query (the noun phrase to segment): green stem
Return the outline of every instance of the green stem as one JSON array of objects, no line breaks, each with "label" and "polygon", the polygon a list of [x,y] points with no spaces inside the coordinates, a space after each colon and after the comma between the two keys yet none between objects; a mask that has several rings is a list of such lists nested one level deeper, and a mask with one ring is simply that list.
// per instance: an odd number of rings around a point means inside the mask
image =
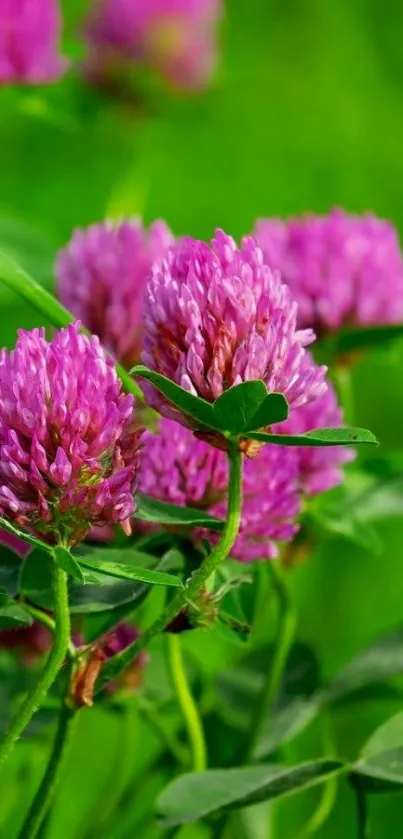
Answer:
[{"label": "green stem", "polygon": [[204,586],[211,575],[228,555],[237,537],[240,521],[242,501],[242,474],[243,456],[238,450],[237,443],[229,440],[229,481],[227,519],[221,538],[215,547],[201,565],[188,580],[184,590],[180,590],[177,595],[173,597],[159,617],[137,640],[123,651],[112,658],[104,667],[96,689],[101,689],[107,682],[117,677],[134,659],[143,648],[147,646],[152,639],[163,631],[189,601],[194,601],[196,595]]},{"label": "green stem", "polygon": [[68,649],[70,634],[70,621],[68,603],[67,574],[58,567],[54,560],[52,580],[54,602],[55,628],[54,643],[43,671],[38,682],[22,703],[14,720],[0,744],[0,768],[9,756],[16,742],[30,722],[42,699],[53,683],[62,665]]},{"label": "green stem", "polygon": [[[338,780],[337,776],[330,778],[323,786],[319,802],[313,814],[304,828],[298,835],[297,839],[306,839],[321,828],[328,819],[330,814],[334,807],[337,798]],[[323,748],[325,757],[329,758],[336,756],[336,752],[329,710],[324,706],[322,710],[321,718],[323,734]]]},{"label": "green stem", "polygon": [[192,771],[201,772],[207,768],[206,746],[202,722],[195,702],[190,689],[183,660],[180,636],[175,634],[168,634],[166,638],[168,666],[172,681],[182,713],[187,731],[192,754]]},{"label": "green stem", "polygon": [[361,781],[358,778],[355,783],[355,787],[357,811],[357,839],[370,839],[372,833],[367,806],[367,797]]},{"label": "green stem", "polygon": [[[39,313],[45,316],[54,326],[62,328],[74,322],[76,318],[52,295],[38,283],[4,253],[0,251],[0,280],[36,309]],[[142,397],[142,391],[127,371],[121,365],[115,364],[116,370],[125,390],[140,398]],[[83,328],[83,332],[89,334],[87,330]]]},{"label": "green stem", "polygon": [[59,718],[58,726],[51,756],[43,778],[19,835],[18,839],[35,839],[51,805],[63,772],[77,717],[77,709],[73,709],[63,702]]},{"label": "green stem", "polygon": [[277,595],[279,614],[272,661],[255,711],[252,720],[252,727],[247,755],[248,760],[252,759],[263,729],[272,711],[278,696],[284,671],[295,634],[296,622],[296,617],[290,601],[280,562],[278,560],[269,562],[267,566],[272,576],[272,580]]}]

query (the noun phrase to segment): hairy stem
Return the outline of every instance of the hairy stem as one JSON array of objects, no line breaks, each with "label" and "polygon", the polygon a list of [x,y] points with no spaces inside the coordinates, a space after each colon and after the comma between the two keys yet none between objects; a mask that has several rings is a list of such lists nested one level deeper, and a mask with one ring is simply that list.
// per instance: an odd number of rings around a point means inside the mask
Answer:
[{"label": "hairy stem", "polygon": [[187,730],[192,756],[192,771],[197,772],[205,771],[207,765],[206,746],[202,722],[189,685],[183,660],[180,635],[168,634],[166,638],[168,668]]},{"label": "hairy stem", "polygon": [[198,592],[203,588],[209,578],[228,555],[237,537],[240,522],[242,501],[242,474],[243,456],[238,450],[237,443],[231,441],[228,454],[229,460],[229,479],[227,520],[219,542],[187,582],[184,591],[180,590],[172,599],[158,618],[136,641],[120,653],[114,656],[104,667],[97,685],[98,691],[109,681],[119,675],[134,659],[143,648],[147,646],[152,639],[166,628],[186,604],[189,601],[193,601]]},{"label": "hairy stem", "polygon": [[52,582],[54,603],[55,625],[54,642],[43,671],[37,683],[21,704],[15,718],[0,744],[0,768],[9,756],[16,742],[30,722],[41,701],[52,685],[62,665],[69,647],[70,635],[70,621],[68,603],[67,575],[53,560],[53,567]]}]

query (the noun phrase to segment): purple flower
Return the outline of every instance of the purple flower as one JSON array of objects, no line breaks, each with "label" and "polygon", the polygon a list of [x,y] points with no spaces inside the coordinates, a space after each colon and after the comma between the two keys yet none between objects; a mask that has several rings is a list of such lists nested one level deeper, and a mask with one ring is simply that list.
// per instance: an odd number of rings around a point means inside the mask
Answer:
[{"label": "purple flower", "polygon": [[52,637],[50,632],[41,622],[35,621],[29,626],[0,631],[0,649],[6,649],[9,651],[15,651],[26,665],[30,665],[35,664],[35,660],[50,650]]},{"label": "purple flower", "polygon": [[[131,644],[138,640],[141,634],[139,629],[126,621],[123,621],[107,634],[103,640],[102,647],[107,660],[125,649]],[[141,650],[135,658],[128,670],[125,671],[123,675],[123,685],[127,686],[136,687],[141,683],[141,672],[147,666],[149,659],[149,653],[145,650]],[[110,685],[109,690],[111,689],[112,685]]]},{"label": "purple flower", "polygon": [[[292,407],[313,400],[327,388],[324,379],[326,368],[304,365],[305,347],[315,339],[312,330],[296,331],[297,308],[288,289],[264,262],[262,253],[252,238],[245,238],[238,250],[232,238],[218,229],[211,245],[187,238],[170,250],[166,259],[154,267],[145,298],[145,338],[142,359],[145,365],[171,379],[193,394],[212,402],[231,386],[247,380],[262,379],[269,390],[283,393]],[[179,412],[168,405],[150,386],[145,386],[151,405],[167,416],[186,422]]]},{"label": "purple flower", "polygon": [[60,13],[57,0],[0,0],[0,84],[6,84],[26,82],[35,84],[51,82],[57,79],[65,70],[67,63],[58,52],[61,24]]},{"label": "purple flower", "polygon": [[[313,495],[327,490],[343,482],[343,465],[355,458],[354,450],[340,446],[341,447],[297,447],[293,450],[298,460],[298,482],[301,490],[309,495]],[[338,403],[336,394],[333,387],[329,382],[327,390],[313,402],[292,409],[287,420],[280,424],[273,426],[273,432],[281,434],[301,434],[317,428],[343,427],[343,412]]]},{"label": "purple flower", "polygon": [[0,543],[11,549],[15,553],[21,558],[24,558],[30,551],[32,546],[26,542],[17,537],[1,528],[0,529]]},{"label": "purple flower", "polygon": [[140,433],[133,430],[134,401],[132,396],[123,394],[111,359],[104,354],[97,337],[90,338],[80,334],[78,322],[60,331],[49,344],[42,328],[28,332],[20,330],[14,352],[0,351],[0,514],[49,542],[66,541],[69,545],[80,541],[92,526],[119,522],[126,532],[130,532],[130,518],[134,511],[133,493],[136,477]]},{"label": "purple flower", "polygon": [[[200,508],[223,519],[226,515],[228,476],[227,458],[223,452],[194,437],[190,430],[163,418],[158,435],[146,431],[144,437],[144,449],[140,464],[139,485],[140,490],[163,501]],[[277,541],[290,541],[298,530],[296,521],[300,508],[297,480],[298,476],[298,462],[293,450],[274,446],[266,446],[260,450],[255,458],[245,461],[243,485],[244,497],[240,532],[231,554],[239,560],[245,562],[277,556]],[[201,534],[212,542],[216,541],[217,534],[208,531]]]},{"label": "purple flower", "polygon": [[85,35],[90,50],[85,72],[95,80],[113,75],[121,67],[139,64],[146,65],[161,74],[172,87],[181,89],[202,87],[213,72],[216,62],[216,31],[221,12],[221,0],[98,0],[90,14],[85,29]]},{"label": "purple flower", "polygon": [[350,324],[371,325],[397,322],[403,319],[403,262],[396,231],[391,224],[372,215],[352,216],[339,209],[334,209],[325,217],[309,215],[284,221],[277,219],[263,219],[257,222],[254,234],[264,253],[265,259],[272,268],[278,269],[298,303],[298,325],[303,328],[311,325],[319,335]]},{"label": "purple flower", "polygon": [[139,360],[142,337],[142,303],[147,279],[154,261],[160,259],[174,239],[164,222],[155,222],[148,231],[137,220],[127,220],[115,225],[109,221],[90,226],[87,230],[76,229],[70,242],[59,254],[56,265],[56,274],[58,282],[58,295],[63,303],[88,329],[99,337],[103,345],[120,361],[128,367]]}]

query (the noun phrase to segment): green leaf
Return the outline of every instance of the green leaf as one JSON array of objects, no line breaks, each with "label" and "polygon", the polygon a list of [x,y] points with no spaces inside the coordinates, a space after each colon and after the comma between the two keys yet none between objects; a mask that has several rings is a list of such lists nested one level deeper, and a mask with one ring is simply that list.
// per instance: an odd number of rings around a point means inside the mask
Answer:
[{"label": "green leaf", "polygon": [[194,526],[206,528],[216,531],[222,531],[225,525],[224,521],[211,516],[207,513],[201,510],[181,506],[167,503],[153,498],[141,493],[136,494],[137,508],[135,517],[141,520],[168,525],[193,527]]},{"label": "green leaf", "polygon": [[232,435],[243,433],[249,430],[265,427],[274,423],[281,422],[288,417],[288,406],[285,397],[278,393],[269,393],[263,381],[257,380],[255,381],[248,381],[232,387],[225,391],[213,404],[213,410],[219,426],[222,430]]},{"label": "green leaf", "polygon": [[380,346],[384,346],[386,342],[391,341],[403,336],[403,324],[399,323],[379,326],[371,326],[353,327],[336,332],[332,337],[321,342],[318,349],[325,352],[330,357],[354,351]]},{"label": "green leaf", "polygon": [[21,567],[21,559],[10,549],[0,544],[0,588],[9,595],[14,596],[18,591],[18,583]]},{"label": "green leaf", "polygon": [[[92,571],[100,572],[106,575],[148,584],[151,585],[157,585],[179,587],[183,587],[182,581],[179,577],[166,573],[154,570],[124,564],[114,561],[109,561],[98,558],[101,552],[94,554],[84,558],[80,556],[79,561],[81,566]],[[107,553],[106,550],[101,553]],[[117,553],[113,550],[113,554]]]},{"label": "green leaf", "polygon": [[[23,268],[34,273],[50,284],[53,274],[53,266],[55,255],[54,249],[43,233],[21,219],[0,216],[0,247],[13,259],[17,260]],[[13,299],[7,289],[3,288],[0,292],[2,305],[7,302],[9,298]]]},{"label": "green leaf", "polygon": [[83,584],[85,580],[83,573],[78,563],[69,550],[61,546],[56,546],[54,549],[56,560],[59,566],[70,576],[79,583]]},{"label": "green leaf", "polygon": [[217,430],[218,426],[214,413],[212,405],[205,400],[195,396],[160,374],[150,370],[146,367],[142,365],[137,365],[129,372],[133,375],[146,379],[176,407],[182,412],[189,416],[200,426],[210,429]]},{"label": "green leaf", "polygon": [[[87,614],[108,612],[116,610],[122,606],[127,606],[127,612],[131,611],[139,605],[149,591],[149,586],[129,580],[124,580],[101,573],[83,569],[85,585],[77,584],[70,579],[69,584],[69,597],[70,611],[74,614]],[[48,553],[35,549],[29,555],[22,564],[19,588],[19,592],[36,604],[44,608],[52,608],[53,599],[51,586],[52,558]],[[158,570],[172,567],[173,551],[168,552],[169,563],[165,565],[165,557],[158,561],[155,557],[127,550],[127,562],[134,557],[137,562],[142,558],[143,563],[154,564]],[[126,551],[119,551],[119,558],[126,557]],[[103,553],[103,549],[97,549]]]},{"label": "green leaf", "polygon": [[24,541],[51,553],[53,549],[50,545],[33,536],[10,522],[6,519],[0,517],[0,527],[8,532],[13,535]]},{"label": "green leaf", "polygon": [[308,726],[317,716],[320,710],[320,703],[318,698],[314,697],[309,699],[302,698],[298,698],[285,707],[280,710],[273,715],[269,715],[256,747],[253,755],[256,760],[260,760],[268,756],[280,746],[289,742]]},{"label": "green leaf", "polygon": [[10,629],[17,628],[20,626],[27,626],[31,625],[33,621],[31,616],[28,612],[18,605],[12,602],[10,603],[2,604],[0,607],[0,629]]},{"label": "green leaf", "polygon": [[352,428],[325,428],[312,430],[304,434],[296,435],[269,434],[255,431],[248,433],[249,438],[265,443],[289,446],[303,446],[303,447],[351,445],[378,445],[378,441],[371,431],[360,428],[350,427]]},{"label": "green leaf", "polygon": [[378,728],[365,745],[361,753],[360,758],[353,766],[353,775],[358,775],[363,786],[370,792],[382,792],[401,791],[403,784],[403,712],[399,712]]},{"label": "green leaf", "polygon": [[196,821],[212,814],[238,808],[246,807],[260,802],[303,790],[325,781],[330,777],[340,773],[343,768],[343,762],[336,760],[323,760],[301,764],[290,768],[276,765],[266,765],[227,769],[214,769],[203,772],[183,775],[171,782],[160,795],[157,801],[157,812],[162,819],[164,828]]},{"label": "green leaf", "polygon": [[374,641],[368,648],[362,651],[339,672],[325,690],[325,699],[333,701],[338,700],[370,684],[379,682],[403,672],[403,627],[399,627]]}]

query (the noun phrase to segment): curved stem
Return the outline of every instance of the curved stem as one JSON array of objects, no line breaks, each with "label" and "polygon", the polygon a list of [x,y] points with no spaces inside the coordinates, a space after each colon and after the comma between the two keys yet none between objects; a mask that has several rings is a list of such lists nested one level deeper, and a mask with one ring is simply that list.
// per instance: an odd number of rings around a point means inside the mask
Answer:
[{"label": "curved stem", "polygon": [[[338,780],[337,776],[330,778],[323,786],[320,798],[317,807],[306,825],[298,835],[296,839],[306,839],[321,828],[328,819],[334,807],[337,798]],[[327,759],[336,756],[336,752],[329,710],[324,706],[322,710],[323,746],[324,754]]]},{"label": "curved stem", "polygon": [[191,692],[183,660],[180,635],[168,634],[166,638],[168,655],[167,656],[169,669],[172,681],[183,716],[187,731],[192,754],[192,771],[197,772],[205,771],[207,765],[206,746],[203,727],[196,704]]},{"label": "curved stem", "polygon": [[186,604],[194,599],[198,592],[205,584],[211,575],[228,555],[237,537],[240,522],[242,501],[242,474],[243,456],[239,451],[236,442],[229,441],[229,478],[227,520],[221,538],[215,547],[201,565],[188,580],[184,590],[180,590],[177,595],[173,597],[159,617],[139,638],[120,653],[114,656],[104,667],[97,685],[97,692],[109,681],[117,677],[152,639],[166,628]]},{"label": "curved stem", "polygon": [[18,837],[18,839],[35,839],[51,805],[63,771],[77,717],[77,710],[63,702],[53,748],[44,776]]},{"label": "curved stem", "polygon": [[255,748],[268,718],[274,707],[279,691],[284,671],[295,634],[296,622],[296,617],[290,601],[288,590],[283,575],[280,563],[276,560],[268,563],[268,567],[271,573],[274,586],[277,595],[279,614],[273,656],[267,675],[252,721],[253,728],[251,733],[247,755],[249,760],[253,758]]},{"label": "curved stem", "polygon": [[54,643],[43,671],[37,683],[22,703],[15,718],[0,744],[0,768],[8,758],[16,742],[30,722],[42,699],[53,683],[62,665],[69,646],[70,630],[70,623],[68,601],[67,574],[53,562],[52,581],[54,602],[55,624],[55,630]]},{"label": "curved stem", "polygon": [[367,806],[367,800],[364,788],[360,780],[357,779],[354,786],[355,787],[357,811],[357,839],[370,839],[372,833],[371,828]]}]

